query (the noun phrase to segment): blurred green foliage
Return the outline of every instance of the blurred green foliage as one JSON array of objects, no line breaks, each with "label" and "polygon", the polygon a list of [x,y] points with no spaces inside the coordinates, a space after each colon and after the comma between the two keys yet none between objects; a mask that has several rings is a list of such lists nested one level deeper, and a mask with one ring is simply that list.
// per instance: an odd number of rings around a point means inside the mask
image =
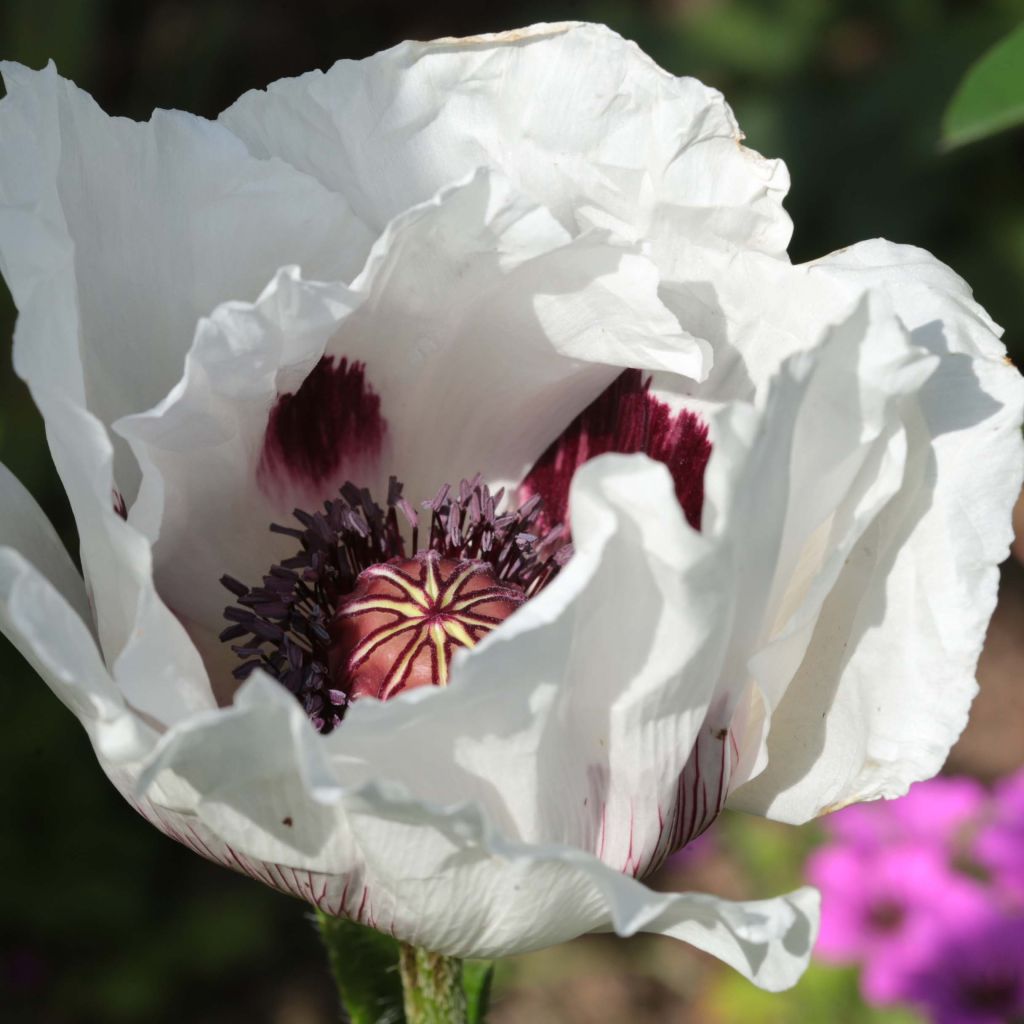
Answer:
[{"label": "blurred green foliage", "polygon": [[916,1024],[921,1020],[916,1014],[900,1009],[879,1009],[868,1007],[859,997],[857,972],[853,969],[838,969],[812,964],[795,990],[780,994],[767,993],[752,986],[736,975],[723,975],[713,989],[707,1004],[710,1012],[723,1021],[755,1021],[759,1024],[795,1024],[799,1022],[827,1022],[831,1024]]},{"label": "blurred green foliage", "polygon": [[[361,57],[402,39],[503,29],[541,20],[602,20],[636,41],[668,70],[701,78],[726,93],[753,148],[785,159],[792,173],[793,259],[806,260],[860,239],[881,235],[931,249],[970,281],[979,299],[1007,329],[1009,346],[1020,357],[1024,343],[1024,197],[1021,134],[1010,132],[951,153],[940,153],[942,113],[970,64],[1024,19],[1024,0],[778,0],[492,0],[488,3],[327,0],[48,0],[5,0],[0,9],[0,55],[38,66],[51,57],[111,112],[145,118],[154,106],[177,107],[212,116],[243,90],[344,57]],[[4,716],[0,728],[0,800],[5,826],[0,861],[0,1012],[4,1021],[54,1022],[291,1021],[330,1020],[332,998],[319,942],[300,904],[206,863],[153,831],[122,802],[96,767],[83,732],[13,651],[0,640]],[[722,1020],[898,1020],[860,1010],[850,975],[821,968],[787,997],[763,997],[738,978],[722,974],[710,997]],[[0,369],[0,456],[37,496],[74,552],[74,530],[31,400],[4,357]],[[754,893],[777,892],[795,882],[810,832],[780,831],[729,818],[722,831],[743,862]],[[10,337],[14,310],[0,293],[0,330]]]}]

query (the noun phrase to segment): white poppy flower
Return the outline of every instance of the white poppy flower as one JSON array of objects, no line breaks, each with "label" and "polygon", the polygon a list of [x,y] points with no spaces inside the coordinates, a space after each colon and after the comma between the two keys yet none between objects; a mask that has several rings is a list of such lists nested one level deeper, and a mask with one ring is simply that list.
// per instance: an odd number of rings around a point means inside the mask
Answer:
[{"label": "white poppy flower", "polygon": [[817,923],[813,890],[753,903],[650,890],[639,880],[710,824],[725,803],[795,823],[851,801],[897,795],[937,770],[964,723],[1021,477],[1021,381],[965,283],[925,252],[873,240],[799,267],[787,261],[786,168],[749,151],[719,93],[668,73],[602,26],[555,25],[481,38],[409,44],[245,95],[215,122],[161,110],[145,125],[110,117],[54,70],[4,66],[8,95],[0,104],[0,262],[19,310],[14,359],[39,408],[79,527],[84,583],[35,503],[7,472],[0,479],[0,626],[86,727],[103,770],[144,817],[197,852],[315,904],[441,953],[487,957],[540,947],[593,930],[670,934],[719,956],[765,988],[789,986],[805,965]]}]

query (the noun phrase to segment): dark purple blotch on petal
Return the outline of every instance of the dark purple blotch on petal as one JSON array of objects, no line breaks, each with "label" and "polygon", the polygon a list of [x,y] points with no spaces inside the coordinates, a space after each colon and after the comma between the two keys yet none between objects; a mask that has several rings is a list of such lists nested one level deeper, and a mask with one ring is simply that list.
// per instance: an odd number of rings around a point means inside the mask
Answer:
[{"label": "dark purple blotch on petal", "polygon": [[269,414],[258,470],[258,479],[264,490],[272,490],[282,482],[307,489],[315,489],[334,483],[343,472],[372,461],[380,456],[387,434],[387,424],[381,412],[381,400],[368,381],[364,363],[324,356],[317,364],[296,392],[280,396]]},{"label": "dark purple blotch on petal", "polygon": [[569,488],[576,470],[591,458],[608,453],[644,453],[667,466],[674,480],[676,495],[689,523],[699,530],[704,493],[704,473],[711,451],[707,425],[695,414],[687,410],[673,411],[670,406],[650,393],[650,378],[645,379],[639,370],[631,369],[624,372],[568,425],[540,457],[523,482],[523,492],[542,497],[548,524],[564,523],[567,517]]}]

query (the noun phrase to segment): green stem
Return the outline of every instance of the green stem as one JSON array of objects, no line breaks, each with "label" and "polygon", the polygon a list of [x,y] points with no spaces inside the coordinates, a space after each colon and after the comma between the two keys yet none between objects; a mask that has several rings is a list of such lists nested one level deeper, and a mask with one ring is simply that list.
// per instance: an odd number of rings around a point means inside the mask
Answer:
[{"label": "green stem", "polygon": [[462,982],[462,963],[459,959],[430,952],[420,948],[402,943],[400,947],[399,964],[403,987],[406,1024],[466,1024],[468,1018],[466,997]]},{"label": "green stem", "polygon": [[390,936],[341,917],[333,917],[318,911],[317,919],[341,1001],[350,1024],[378,1024],[382,1021],[401,1021],[405,1024],[468,1024],[471,1013],[473,1022],[484,1021],[492,971],[490,964],[473,961],[464,977],[462,961],[401,943]]}]

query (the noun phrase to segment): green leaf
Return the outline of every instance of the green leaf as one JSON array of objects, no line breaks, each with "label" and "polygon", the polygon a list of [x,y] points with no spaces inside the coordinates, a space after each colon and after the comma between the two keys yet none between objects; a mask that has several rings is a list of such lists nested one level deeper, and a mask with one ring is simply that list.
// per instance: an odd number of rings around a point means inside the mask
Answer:
[{"label": "green leaf", "polygon": [[397,941],[385,934],[342,918],[334,917],[318,912],[317,917],[337,987],[352,1024],[405,1024],[402,985],[398,967],[399,947]]},{"label": "green leaf", "polygon": [[468,961],[463,964],[463,985],[466,995],[468,1024],[483,1024],[489,1005],[494,972],[494,963],[490,961]]},{"label": "green leaf", "polygon": [[967,72],[945,113],[943,121],[943,142],[946,149],[962,145],[1024,123],[1024,22],[979,59]]}]

